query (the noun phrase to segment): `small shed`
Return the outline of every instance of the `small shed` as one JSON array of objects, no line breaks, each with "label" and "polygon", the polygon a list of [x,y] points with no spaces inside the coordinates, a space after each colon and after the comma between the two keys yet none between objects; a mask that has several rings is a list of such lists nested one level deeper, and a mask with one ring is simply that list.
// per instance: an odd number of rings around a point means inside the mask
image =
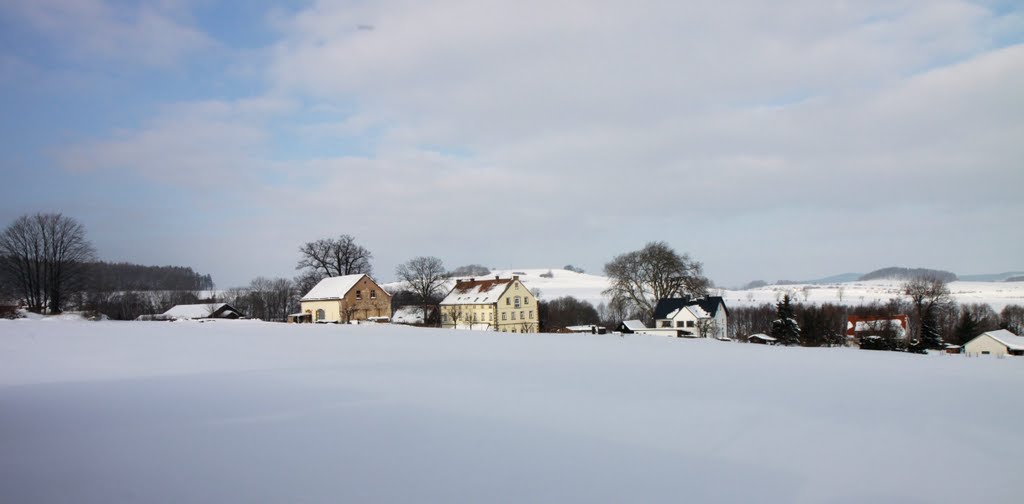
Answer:
[{"label": "small shed", "polygon": [[774,345],[777,343],[777,339],[762,333],[759,333],[751,335],[747,338],[748,343]]},{"label": "small shed", "polygon": [[648,329],[641,320],[627,320],[620,322],[616,329],[619,332],[623,334],[631,334]]},{"label": "small shed", "polygon": [[198,304],[176,305],[162,314],[153,318],[163,320],[180,320],[203,319],[236,319],[244,317],[240,312],[230,305],[226,303],[207,303],[205,304]]}]

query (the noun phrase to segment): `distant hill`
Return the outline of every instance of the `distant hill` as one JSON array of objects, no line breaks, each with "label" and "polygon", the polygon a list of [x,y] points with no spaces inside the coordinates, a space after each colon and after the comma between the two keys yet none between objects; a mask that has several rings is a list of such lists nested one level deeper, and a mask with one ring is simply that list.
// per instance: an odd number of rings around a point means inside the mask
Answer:
[{"label": "distant hill", "polygon": [[891,279],[904,280],[909,279],[926,277],[931,278],[938,278],[950,282],[958,280],[957,275],[951,272],[924,268],[889,267],[876,270],[861,276],[858,280],[865,281],[870,280]]},{"label": "distant hill", "polygon": [[996,282],[1008,281],[1010,278],[1024,276],[1024,272],[1020,271],[1014,271],[1010,272],[1007,272],[995,274],[977,274],[960,276],[959,279],[965,281],[973,281]]},{"label": "distant hill", "polygon": [[813,280],[805,282],[811,284],[822,284],[843,283],[857,281],[864,275],[860,273],[845,273]]}]

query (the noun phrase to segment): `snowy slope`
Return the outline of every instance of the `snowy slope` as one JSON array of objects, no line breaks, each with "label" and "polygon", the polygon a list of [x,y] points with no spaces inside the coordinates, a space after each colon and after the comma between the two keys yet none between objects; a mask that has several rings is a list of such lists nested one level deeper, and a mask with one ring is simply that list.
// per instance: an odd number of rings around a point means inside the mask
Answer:
[{"label": "snowy slope", "polygon": [[1024,402],[988,390],[1009,391],[1024,385],[1024,360],[829,349],[782,348],[640,336],[477,333],[381,325],[289,325],[247,321],[145,323],[17,320],[0,324],[0,502],[683,502],[1018,502],[1019,455],[1024,449]]},{"label": "snowy slope", "polygon": [[[869,304],[875,301],[883,303],[894,297],[902,297],[901,280],[873,280],[821,285],[804,284],[762,287],[748,290],[724,290],[720,293],[726,300],[727,306],[748,306],[766,303],[775,303],[783,294],[788,293],[796,300],[818,304],[827,303],[852,305]],[[955,281],[948,284],[953,299],[961,304],[972,303],[987,303],[997,312],[1009,304],[1024,305],[1024,282],[977,282]]]},{"label": "snowy slope", "polygon": [[[799,284],[778,286],[774,285],[746,290],[712,289],[713,294],[723,296],[728,307],[749,306],[777,302],[787,291],[795,299],[805,302],[804,288],[807,288],[806,302],[820,304],[825,302],[850,305],[869,304],[874,301],[883,303],[894,297],[901,296],[901,280],[872,280],[826,284]],[[539,299],[548,301],[555,298],[568,295],[589,301],[596,306],[608,298],[601,293],[609,287],[608,279],[604,276],[576,273],[560,269],[516,269],[512,270],[497,270],[491,273],[507,278],[514,274],[520,274],[520,278],[529,289],[540,291]],[[988,303],[998,312],[1008,304],[1024,305],[1024,282],[978,282],[956,281],[948,284],[953,298],[959,303]],[[539,275],[552,272],[553,278],[544,278]],[[399,284],[388,284],[388,288],[396,288]]]}]

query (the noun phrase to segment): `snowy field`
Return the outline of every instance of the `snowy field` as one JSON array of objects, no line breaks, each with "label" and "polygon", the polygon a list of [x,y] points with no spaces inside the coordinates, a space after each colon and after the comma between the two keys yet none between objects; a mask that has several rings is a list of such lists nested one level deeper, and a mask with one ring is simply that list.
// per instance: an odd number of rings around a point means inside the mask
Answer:
[{"label": "snowy field", "polygon": [[1017,392],[1024,386],[1024,358],[992,359],[835,349],[784,348],[643,336],[533,335],[455,331],[388,326],[285,325],[252,321],[182,322],[88,322],[68,320],[0,320],[0,503],[240,502],[1020,502],[1019,475],[1024,443],[1024,403]]}]

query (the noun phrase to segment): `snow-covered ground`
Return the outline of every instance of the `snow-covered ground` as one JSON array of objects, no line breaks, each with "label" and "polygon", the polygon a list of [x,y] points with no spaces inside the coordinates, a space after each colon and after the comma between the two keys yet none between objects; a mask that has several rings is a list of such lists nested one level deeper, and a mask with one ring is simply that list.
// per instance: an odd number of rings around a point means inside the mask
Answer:
[{"label": "snow-covered ground", "polygon": [[0,323],[0,502],[714,502],[1019,502],[1019,465],[1024,446],[1024,404],[1014,393],[1024,385],[1024,358],[989,359],[836,349],[779,348],[712,341],[640,336],[482,333],[381,325],[288,325],[249,321],[181,322],[97,322],[26,319]]},{"label": "snow-covered ground", "polygon": [[[827,303],[854,305],[869,304],[875,301],[883,303],[894,297],[901,297],[902,280],[873,280],[830,284],[773,285],[746,290],[713,289],[711,293],[723,296],[728,307],[759,305],[765,303],[775,303],[787,292],[798,301],[818,304]],[[540,291],[539,299],[547,301],[566,295],[591,302],[595,306],[609,299],[602,293],[610,286],[606,276],[576,273],[560,269],[516,269],[512,270],[497,270],[491,273],[506,278],[518,273],[526,288]],[[958,303],[988,303],[998,312],[1008,304],[1024,305],[1024,282],[978,282],[956,281],[949,284],[952,296]],[[388,289],[398,288],[399,283],[387,284]],[[550,279],[540,276],[549,272],[553,275]]]}]

